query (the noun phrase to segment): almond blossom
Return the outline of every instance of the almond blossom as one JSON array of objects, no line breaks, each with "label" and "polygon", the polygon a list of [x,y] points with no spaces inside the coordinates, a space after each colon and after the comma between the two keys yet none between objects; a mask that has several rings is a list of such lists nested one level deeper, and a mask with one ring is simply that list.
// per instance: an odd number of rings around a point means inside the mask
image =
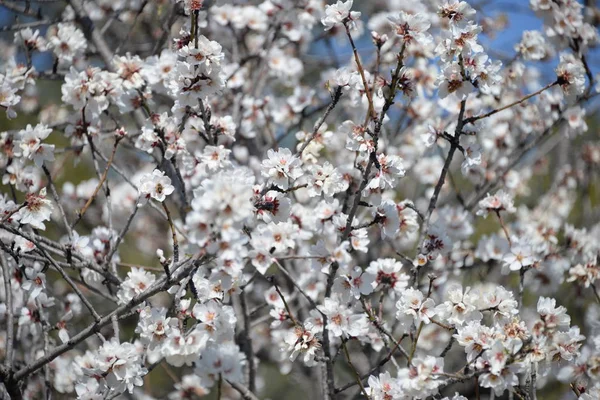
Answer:
[{"label": "almond blossom", "polygon": [[27,194],[25,206],[19,209],[14,215],[15,219],[18,219],[20,224],[27,224],[37,229],[45,230],[46,227],[44,222],[50,219],[54,208],[50,200],[46,199],[46,188],[42,188],[38,194],[32,193]]},{"label": "almond blossom", "polygon": [[164,172],[156,169],[150,174],[144,175],[140,180],[139,190],[140,192],[140,199],[144,202],[151,198],[162,203],[166,198],[167,196],[173,193],[175,189],[173,185],[171,185],[171,179],[166,176]]},{"label": "almond blossom", "polygon": [[341,24],[349,24],[349,26],[353,26],[355,21],[359,19],[362,13],[355,11],[351,11],[353,4],[353,0],[348,0],[344,1],[338,0],[335,4],[325,6],[325,17],[322,18],[321,23],[325,26],[325,30],[329,30],[335,26]]}]

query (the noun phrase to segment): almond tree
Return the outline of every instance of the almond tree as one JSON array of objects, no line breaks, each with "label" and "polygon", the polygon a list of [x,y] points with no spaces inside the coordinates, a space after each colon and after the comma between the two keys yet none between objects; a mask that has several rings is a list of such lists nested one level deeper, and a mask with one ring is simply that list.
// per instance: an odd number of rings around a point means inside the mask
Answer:
[{"label": "almond tree", "polygon": [[584,400],[600,399],[600,339],[598,335],[600,228],[597,192],[600,146],[593,132],[599,85],[593,61],[600,11],[592,3],[573,0],[530,0],[529,7],[540,18],[540,30],[525,30],[510,52],[491,39],[508,28],[492,11],[494,2],[449,0],[379,1],[268,0],[262,1],[0,0],[0,9],[15,16],[14,23],[0,29],[11,41],[1,41],[0,106],[5,112],[1,136],[0,311],[1,394],[10,399],[67,398],[94,399],[133,398],[259,398],[386,399],[548,398],[551,392]]}]

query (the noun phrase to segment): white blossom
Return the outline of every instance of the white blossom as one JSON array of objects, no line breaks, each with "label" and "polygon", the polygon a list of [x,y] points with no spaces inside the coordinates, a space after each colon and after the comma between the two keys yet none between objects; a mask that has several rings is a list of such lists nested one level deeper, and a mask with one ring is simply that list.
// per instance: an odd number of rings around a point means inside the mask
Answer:
[{"label": "white blossom", "polygon": [[355,21],[359,19],[362,13],[355,11],[351,11],[353,4],[353,0],[349,0],[343,1],[339,0],[334,4],[325,6],[325,17],[322,18],[321,23],[325,26],[325,30],[329,30],[333,27],[340,24],[347,24],[351,27],[355,25]]},{"label": "white blossom", "polygon": [[141,177],[139,184],[140,200],[144,202],[151,198],[155,199],[156,201],[163,202],[167,196],[173,193],[175,189],[173,185],[171,185],[171,179],[166,176],[164,172],[156,169],[150,174],[146,174]]}]

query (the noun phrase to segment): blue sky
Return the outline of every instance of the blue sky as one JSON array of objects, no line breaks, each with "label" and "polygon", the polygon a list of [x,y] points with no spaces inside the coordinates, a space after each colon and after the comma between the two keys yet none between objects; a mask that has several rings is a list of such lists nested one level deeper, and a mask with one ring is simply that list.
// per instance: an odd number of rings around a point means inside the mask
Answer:
[{"label": "blue sky", "polygon": [[[486,1],[484,9],[490,17],[496,17],[502,13],[507,13],[509,24],[507,28],[492,41],[485,46],[508,54],[513,54],[513,46],[520,38],[524,30],[540,29],[542,25],[541,21],[529,8],[527,0],[470,0],[471,4]],[[33,59],[39,69],[51,68],[52,61],[50,55],[38,55]],[[14,19],[14,14],[0,5],[0,27],[10,24]],[[597,48],[588,58],[594,73],[600,72],[600,52]],[[365,57],[372,51],[369,35],[365,35],[357,43],[358,48],[365,51]],[[340,54],[341,61],[349,59],[351,55],[349,46],[343,46],[336,49]],[[328,49],[323,46],[316,46],[310,51],[313,55],[319,57],[327,55]],[[5,40],[11,39],[11,32],[1,34]],[[551,71],[554,67],[553,63],[549,63],[544,69]],[[33,2],[32,9],[37,9],[37,3]],[[45,32],[45,27],[40,27],[40,31]],[[355,0],[356,5],[362,0]]]},{"label": "blue sky", "polygon": [[[543,25],[542,22],[529,7],[529,0],[468,0],[470,4],[475,4],[484,2],[488,3],[483,7],[487,17],[497,18],[504,13],[508,19],[508,25],[506,29],[499,33],[492,41],[485,37],[481,39],[486,48],[495,50],[510,56],[514,55],[514,44],[521,40],[523,31],[528,30],[541,30]],[[370,57],[373,53],[373,47],[369,35],[365,33],[357,42],[357,47],[363,57]],[[600,71],[600,49],[596,48],[590,54],[588,58],[592,71],[596,74]],[[351,49],[349,45],[335,45],[341,62],[348,61],[351,57]],[[328,55],[329,50],[324,46],[315,46],[310,52],[318,57],[324,57]],[[544,73],[551,74],[557,62],[552,61],[547,63],[537,63]],[[355,0],[355,4],[359,4],[360,0]]]}]

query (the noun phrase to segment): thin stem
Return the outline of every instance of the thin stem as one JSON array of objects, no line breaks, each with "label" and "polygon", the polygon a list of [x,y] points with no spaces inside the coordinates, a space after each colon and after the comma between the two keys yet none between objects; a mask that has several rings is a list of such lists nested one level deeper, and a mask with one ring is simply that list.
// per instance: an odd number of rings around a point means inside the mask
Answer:
[{"label": "thin stem", "polygon": [[99,322],[101,318],[87,298],[83,294],[75,283],[60,265],[43,249],[39,248],[40,253],[45,257],[60,274],[65,281],[69,284],[75,293],[80,299],[84,305],[92,315],[95,321]]},{"label": "thin stem", "polygon": [[430,317],[431,322],[447,330],[449,330],[451,331],[455,329],[451,326],[443,323],[435,319],[431,318]]},{"label": "thin stem", "polygon": [[227,383],[232,387],[241,395],[244,400],[259,400],[257,396],[250,390],[248,388],[237,382],[227,380]]},{"label": "thin stem", "polygon": [[520,309],[523,305],[523,298],[525,286],[524,281],[525,277],[526,269],[525,267],[521,267],[519,271],[519,285],[518,302]]},{"label": "thin stem", "polygon": [[[444,358],[446,355],[451,349],[456,339],[455,340],[454,334],[452,334],[448,343],[442,352],[440,353],[439,357]],[[456,333],[456,331],[453,332]]]},{"label": "thin stem", "polygon": [[279,288],[277,284],[273,283],[276,291],[280,297],[282,301],[290,319],[294,324],[294,325],[298,326],[299,324],[298,322],[291,311],[291,310],[285,298]]},{"label": "thin stem", "polygon": [[[166,214],[167,220],[172,234],[173,252],[173,262],[176,263],[179,261],[179,245],[177,237],[177,233],[175,229],[173,221],[169,210],[164,201],[161,203]],[[167,266],[165,267],[165,271],[169,277],[170,274]]]},{"label": "thin stem", "polygon": [[111,261],[121,242],[128,231],[133,220],[137,213],[139,208],[136,201],[133,212],[129,216],[127,221],[124,227],[121,231],[111,250],[105,260],[107,263]]},{"label": "thin stem", "polygon": [[[15,31],[19,31],[23,29],[30,28],[34,28],[40,26],[47,25],[51,25],[56,23],[65,22],[69,22],[69,20],[55,19],[51,20],[45,19],[45,20],[13,24],[0,27],[0,32]],[[39,0],[36,1],[39,2]]]},{"label": "thin stem", "polygon": [[531,389],[530,396],[531,400],[537,400],[537,390],[536,385],[537,377],[536,366],[533,362],[530,364],[531,372],[531,382],[530,391]]},{"label": "thin stem", "polygon": [[28,202],[26,201],[23,203],[17,208],[7,213],[5,213],[5,215],[1,221],[0,222],[3,223],[4,223],[10,220],[12,216],[28,205]]},{"label": "thin stem", "polygon": [[[422,253],[425,236],[428,230],[432,214],[436,207],[440,193],[444,183],[455,153],[459,146],[459,140],[464,124],[464,117],[466,106],[466,99],[461,101],[460,109],[456,128],[454,138],[451,142],[450,148],[439,178],[430,201],[424,220],[419,240],[419,253]],[[418,282],[419,266],[414,266],[412,283],[413,287]]]},{"label": "thin stem", "polygon": [[282,259],[280,258],[276,259],[272,259],[278,268],[284,275],[293,286],[298,290],[301,295],[305,297],[313,309],[317,310],[321,315],[324,315],[315,302],[298,284],[298,280],[293,278],[287,270],[281,264],[278,259]]},{"label": "thin stem", "polygon": [[120,331],[119,327],[118,318],[115,316],[112,317],[113,336],[118,339],[117,340],[119,343],[120,341]]},{"label": "thin stem", "polygon": [[531,98],[536,96],[549,89],[559,84],[559,81],[555,81],[545,86],[539,90],[524,97],[519,100],[496,109],[484,114],[479,115],[468,118],[465,120],[465,124],[473,123],[475,121],[489,117],[495,114],[513,107],[526,101]]},{"label": "thin stem", "polygon": [[502,228],[510,246],[512,246],[512,241],[510,235],[506,226],[501,215],[499,210],[496,210],[495,212],[498,218]]},{"label": "thin stem", "polygon": [[48,180],[48,185],[50,188],[51,193],[55,202],[56,202],[60,212],[62,219],[64,225],[70,240],[72,241],[73,237],[72,229],[68,222],[64,209],[61,203],[60,198],[57,192],[51,176],[50,172],[46,166],[42,164],[42,168]]},{"label": "thin stem", "polygon": [[254,357],[252,340],[251,335],[250,316],[249,316],[246,298],[246,293],[243,289],[240,293],[240,304],[243,315],[243,345],[242,347],[246,355],[248,370],[248,379],[249,391],[252,392],[256,390],[256,369]]},{"label": "thin stem", "polygon": [[368,102],[368,111],[365,123],[366,126],[370,116],[374,119],[377,117],[374,106],[372,95],[366,78],[364,69],[360,60],[360,57],[349,29],[348,24],[344,24],[346,33],[352,48],[353,53],[357,68],[361,77],[365,92]]},{"label": "thin stem", "polygon": [[590,286],[591,287],[596,299],[600,305],[600,294],[599,294],[597,289],[595,285],[595,284],[592,283]]},{"label": "thin stem", "polygon": [[161,367],[173,382],[176,383],[180,381],[179,377],[176,374],[170,367],[166,362],[160,362],[160,365]]},{"label": "thin stem", "polygon": [[390,342],[394,344],[394,347],[398,349],[402,353],[404,357],[408,359],[409,355],[405,349],[400,345],[400,342],[404,337],[398,341],[394,338],[392,334],[388,331],[385,328],[379,321],[375,315],[371,311],[365,300],[361,298],[361,302],[363,309],[367,315],[369,320],[376,328],[380,334],[384,342]]},{"label": "thin stem", "polygon": [[10,267],[4,254],[0,253],[0,260],[2,267],[4,285],[6,308],[6,325],[7,323],[5,357],[4,364],[8,371],[12,369],[13,350],[14,332],[14,317],[13,302],[11,284],[11,278]]},{"label": "thin stem", "polygon": [[221,400],[222,396],[222,385],[223,381],[222,374],[219,374],[217,385],[217,400]]},{"label": "thin stem", "polygon": [[370,399],[370,398],[362,382],[361,377],[358,371],[352,362],[350,354],[348,350],[347,345],[345,340],[343,340],[342,343],[342,347],[347,361],[353,372],[355,376],[356,381],[360,388],[366,399]]},{"label": "thin stem", "polygon": [[[373,374],[377,372],[377,371],[391,360],[394,354],[399,347],[400,341],[394,340],[395,344],[388,354],[376,365],[368,372],[360,377],[360,380],[363,381]],[[357,381],[353,381],[339,388],[335,388],[335,394],[340,393],[348,389],[357,385]]]},{"label": "thin stem", "polygon": [[81,220],[92,203],[96,197],[98,193],[103,186],[115,156],[117,149],[119,141],[117,140],[114,145],[112,152],[105,169],[98,184],[95,189],[91,197],[87,201],[83,208],[78,212],[78,216],[77,220],[73,223],[71,227],[74,228]]},{"label": "thin stem", "polygon": [[412,364],[412,360],[414,356],[417,346],[420,335],[424,326],[424,322],[422,321],[421,321],[415,337],[411,351],[407,360],[407,366],[409,366]]},{"label": "thin stem", "polygon": [[300,156],[307,147],[317,135],[319,130],[329,115],[337,105],[342,95],[342,88],[338,86],[332,96],[332,100],[322,116],[318,119],[314,126],[312,135],[306,140],[298,151],[297,150],[296,156]]}]

